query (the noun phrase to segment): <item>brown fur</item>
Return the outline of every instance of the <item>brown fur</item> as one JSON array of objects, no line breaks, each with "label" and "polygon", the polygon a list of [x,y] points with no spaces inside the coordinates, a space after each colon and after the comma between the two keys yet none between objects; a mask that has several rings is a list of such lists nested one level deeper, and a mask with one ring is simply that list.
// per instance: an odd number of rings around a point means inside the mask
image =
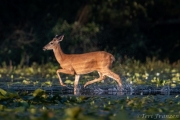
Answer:
[{"label": "brown fur", "polygon": [[60,76],[59,73],[63,73],[68,74],[75,75],[74,89],[75,88],[77,87],[80,75],[90,73],[94,71],[97,71],[99,74],[99,78],[89,81],[84,85],[84,87],[95,82],[97,82],[105,79],[106,75],[107,76],[115,80],[116,80],[120,87],[122,87],[122,83],[120,78],[119,75],[116,74],[111,71],[110,68],[112,65],[113,61],[115,61],[115,59],[113,55],[104,51],[91,52],[82,54],[65,54],[63,53],[59,44],[59,42],[63,40],[64,36],[58,36],[60,37],[55,37],[51,42],[44,47],[44,50],[53,50],[53,51],[55,55],[56,59],[60,65],[62,69],[58,69],[57,72],[58,77],[61,85],[65,86],[65,85],[62,81]]}]

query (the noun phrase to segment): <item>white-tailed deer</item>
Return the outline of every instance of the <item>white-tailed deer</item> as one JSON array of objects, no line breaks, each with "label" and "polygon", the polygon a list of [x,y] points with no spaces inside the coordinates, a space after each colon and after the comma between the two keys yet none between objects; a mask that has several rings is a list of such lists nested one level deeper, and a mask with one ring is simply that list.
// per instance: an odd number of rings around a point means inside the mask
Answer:
[{"label": "white-tailed deer", "polygon": [[63,41],[64,35],[60,36],[56,35],[54,39],[51,41],[45,46],[44,46],[43,50],[53,50],[56,59],[60,65],[62,69],[58,69],[56,73],[57,73],[59,80],[59,81],[62,86],[66,86],[63,82],[61,78],[59,73],[61,73],[75,75],[74,88],[75,92],[76,91],[78,84],[80,76],[80,75],[90,73],[94,71],[97,71],[99,74],[99,78],[86,82],[84,86],[85,87],[90,84],[106,79],[104,78],[107,76],[117,81],[118,84],[120,89],[122,88],[122,83],[120,77],[109,69],[115,59],[113,55],[104,51],[91,52],[82,54],[64,54],[60,46],[59,42]]}]

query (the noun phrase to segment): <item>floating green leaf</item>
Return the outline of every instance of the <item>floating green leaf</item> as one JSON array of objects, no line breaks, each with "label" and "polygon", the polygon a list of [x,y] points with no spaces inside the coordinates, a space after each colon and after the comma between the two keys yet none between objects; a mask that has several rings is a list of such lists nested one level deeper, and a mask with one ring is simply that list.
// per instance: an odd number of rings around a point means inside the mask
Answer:
[{"label": "floating green leaf", "polygon": [[41,96],[46,93],[45,92],[45,91],[41,89],[36,89],[33,93],[33,95],[34,97]]},{"label": "floating green leaf", "polygon": [[4,96],[8,93],[4,90],[0,88],[0,94]]}]

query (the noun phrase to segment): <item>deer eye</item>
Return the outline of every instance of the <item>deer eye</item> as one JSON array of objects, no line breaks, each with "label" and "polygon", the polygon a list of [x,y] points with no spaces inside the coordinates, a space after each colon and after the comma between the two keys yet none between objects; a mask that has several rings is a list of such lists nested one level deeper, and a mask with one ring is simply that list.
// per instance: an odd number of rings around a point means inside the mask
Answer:
[{"label": "deer eye", "polygon": [[53,44],[51,41],[50,44]]}]

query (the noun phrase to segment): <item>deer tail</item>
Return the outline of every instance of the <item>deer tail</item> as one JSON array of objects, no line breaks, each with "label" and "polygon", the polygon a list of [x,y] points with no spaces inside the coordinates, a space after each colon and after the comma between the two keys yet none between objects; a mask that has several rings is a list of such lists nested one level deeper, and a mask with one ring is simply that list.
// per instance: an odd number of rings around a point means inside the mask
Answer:
[{"label": "deer tail", "polygon": [[112,63],[116,60],[115,59],[113,55],[110,55],[110,62],[109,67],[112,67]]},{"label": "deer tail", "polygon": [[111,65],[115,60],[115,57],[112,55],[110,57],[111,61]]}]

